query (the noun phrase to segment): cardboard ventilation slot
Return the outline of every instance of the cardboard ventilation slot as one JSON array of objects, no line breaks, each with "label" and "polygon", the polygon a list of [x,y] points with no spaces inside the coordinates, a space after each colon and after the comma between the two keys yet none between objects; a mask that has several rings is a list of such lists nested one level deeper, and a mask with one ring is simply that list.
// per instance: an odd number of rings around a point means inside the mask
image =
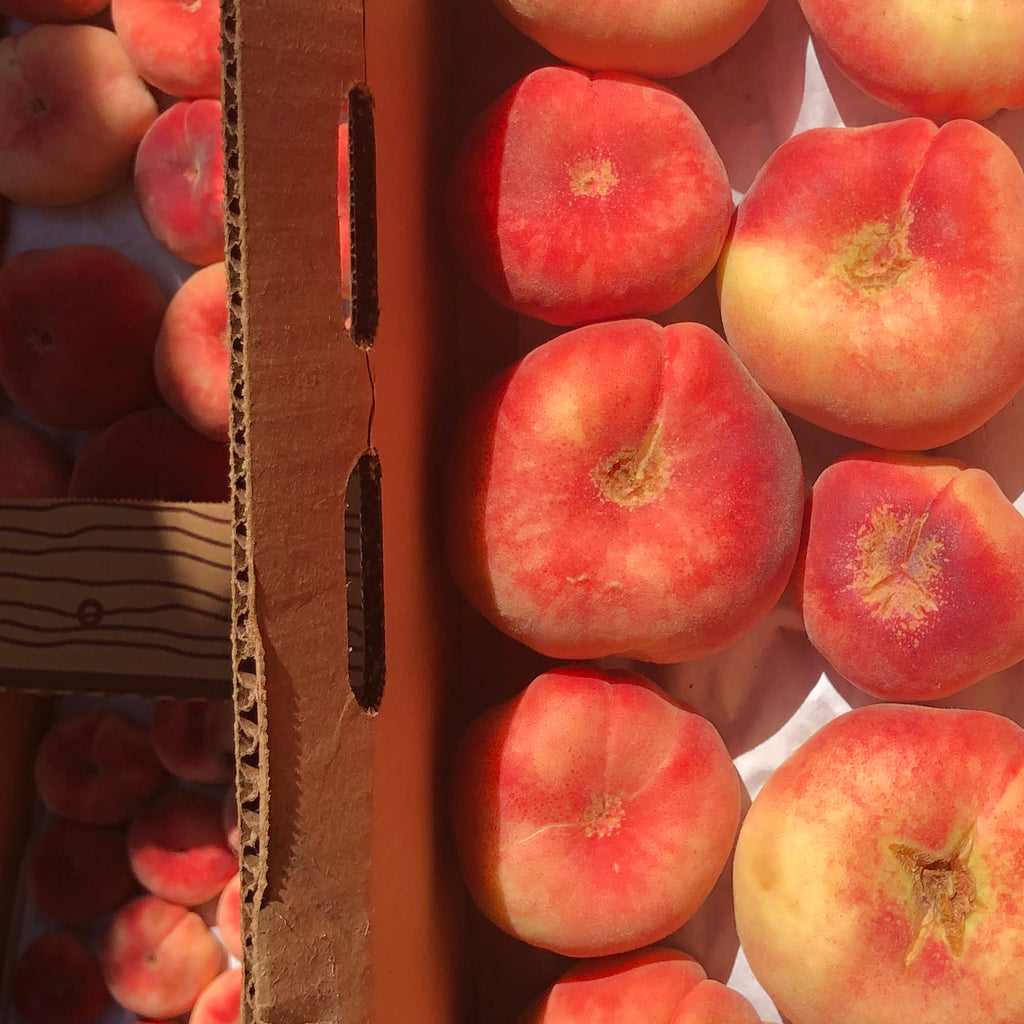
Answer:
[{"label": "cardboard ventilation slot", "polygon": [[371,450],[364,453],[351,473],[346,490],[345,533],[349,684],[358,703],[365,711],[379,711],[383,697],[385,677],[384,605],[380,463],[377,453]]},{"label": "cardboard ventilation slot", "polygon": [[352,291],[351,334],[356,344],[363,348],[371,347],[376,336],[379,319],[376,202],[376,154],[372,97],[366,85],[358,85],[349,91],[347,99],[349,131],[348,139],[349,157],[349,226],[351,243]]}]

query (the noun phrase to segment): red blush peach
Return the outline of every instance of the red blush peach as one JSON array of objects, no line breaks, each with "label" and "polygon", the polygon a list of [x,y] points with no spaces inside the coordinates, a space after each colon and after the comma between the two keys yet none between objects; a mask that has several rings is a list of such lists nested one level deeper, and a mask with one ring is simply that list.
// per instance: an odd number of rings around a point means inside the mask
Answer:
[{"label": "red blush peach", "polygon": [[449,233],[466,269],[495,299],[513,310],[557,325],[575,325],[627,315],[645,315],[663,311],[689,294],[716,265],[734,206],[724,166],[697,117],[677,95],[657,84],[616,73],[589,73],[568,67],[548,67],[525,76],[481,115],[458,151],[449,179],[447,199]]},{"label": "red blush peach", "polygon": [[59,446],[40,430],[10,415],[0,415],[0,498],[61,498],[66,496],[70,472],[70,463]]},{"label": "red blush peach", "polygon": [[230,493],[228,445],[214,442],[196,432],[178,416],[165,408],[153,408],[130,414],[120,419],[88,442],[76,459],[69,484],[69,497],[212,502],[227,501]]},{"label": "red blush peach", "polygon": [[1012,398],[1024,383],[1024,172],[1015,153],[997,135],[971,120],[952,121],[940,128],[926,119],[912,118],[861,128],[815,128],[789,139],[770,157],[741,202],[720,266],[721,311],[726,338],[755,378],[778,405],[823,428],[884,449],[923,450],[949,443],[982,425]]},{"label": "red blush peach", "polygon": [[220,895],[216,911],[216,923],[221,940],[230,955],[239,960],[242,960],[241,926],[241,911],[240,874],[236,874],[225,886]]},{"label": "red blush peach", "polygon": [[453,577],[472,605],[501,630],[551,658],[577,660],[619,655],[667,664],[698,657],[731,644],[773,607],[787,584],[797,554],[804,505],[802,469],[795,442],[786,422],[717,334],[699,324],[657,325],[651,321],[627,320],[594,325],[568,332],[537,348],[478,392],[455,430],[446,489],[446,546]]},{"label": "red blush peach", "polygon": [[193,0],[185,4],[177,0],[111,0],[111,14],[114,27],[140,76],[156,88],[174,97],[187,99],[202,98],[219,99],[221,90],[220,26],[220,5],[218,0]]},{"label": "red blush peach", "polygon": [[459,742],[452,765],[450,808],[458,857],[469,892],[482,912],[501,928],[528,943],[572,957],[609,955],[658,941],[682,925],[704,901],[725,865],[739,821],[739,781],[723,742],[707,720],[673,700],[641,675],[574,666],[541,674],[518,697],[485,713],[472,723]]},{"label": "red blush peach", "polygon": [[1017,967],[1024,956],[1024,916],[1020,903],[1024,852],[1024,731],[1009,719],[992,713],[895,704],[875,704],[851,711],[825,725],[778,767],[755,797],[741,829],[734,861],[734,898],[738,935],[751,968],[784,1019],[796,1024],[906,1024],[989,1024],[1024,1020],[1024,982]]},{"label": "red blush peach", "polygon": [[154,750],[164,767],[178,778],[189,782],[216,785],[223,785],[233,781],[235,774],[234,733],[234,711],[230,701],[213,701],[164,699],[157,701],[150,724],[150,737]]},{"label": "red blush peach", "polygon": [[212,981],[201,993],[189,1017],[188,1024],[239,1024],[241,1019],[242,973],[240,968],[233,968],[224,972]]},{"label": "red blush peach", "polygon": [[11,977],[11,1003],[26,1024],[92,1024],[111,1003],[97,959],[82,940],[70,932],[48,932],[33,942],[14,964]]},{"label": "red blush peach", "polygon": [[108,6],[109,0],[0,0],[0,16],[23,20],[37,24],[44,23],[62,23],[83,21],[97,14]]},{"label": "red blush peach", "polygon": [[134,180],[139,209],[152,234],[168,251],[186,261],[203,266],[223,261],[225,244],[223,211],[225,191],[220,101],[212,99],[177,102],[157,117],[140,143],[135,162]]},{"label": "red blush peach", "polygon": [[167,303],[155,281],[142,266],[113,248],[97,245],[71,245],[20,252],[0,268],[0,383],[18,409],[44,425],[64,430],[96,430],[158,398],[153,366],[154,348]]},{"label": "red blush peach", "polygon": [[114,916],[102,943],[100,961],[107,987],[116,1001],[130,1012],[156,1019],[166,1019],[190,1011],[202,990],[223,970],[223,950],[216,938],[199,916],[183,907],[152,896],[143,896],[129,903]]},{"label": "red blush peach", "polygon": [[17,202],[35,205],[63,205],[81,202],[100,194],[128,177],[137,145],[157,114],[156,101],[136,73],[118,37],[106,29],[90,25],[37,25],[18,35],[0,40],[0,193]]},{"label": "red blush peach", "polygon": [[46,808],[58,815],[89,824],[112,825],[125,821],[155,793],[166,776],[150,746],[146,729],[137,722],[113,711],[92,711],[58,720],[45,735],[37,752],[34,764],[35,786]]},{"label": "red blush peach", "polygon": [[230,358],[228,332],[228,307],[226,266],[223,261],[196,271],[181,285],[168,306],[155,347],[154,361],[157,384],[166,402],[197,431],[213,441],[226,442],[228,438],[230,413]]},{"label": "red blush peach", "polygon": [[32,849],[29,861],[29,894],[35,905],[50,919],[64,926],[82,926],[112,913],[135,893],[136,884],[129,865],[123,830],[118,828],[82,823],[56,817],[40,835]]},{"label": "red blush peach", "polygon": [[1019,4],[985,1],[976,3],[924,4],[903,0],[799,0],[812,31],[841,70],[864,92],[902,112],[941,119],[961,117],[984,120],[1003,108],[1024,108],[1024,68],[1020,59],[1024,48],[1024,11]]},{"label": "red blush peach", "polygon": [[518,1024],[761,1024],[760,1019],[748,1001],[737,992],[709,979],[697,961],[678,950],[655,946],[614,956],[578,963],[572,967],[518,1020]]},{"label": "red blush peach", "polygon": [[157,797],[136,814],[129,827],[127,839],[128,856],[135,876],[147,890],[163,899],[186,906],[197,906],[218,895],[227,883],[238,871],[238,856],[229,847],[223,832],[220,802],[195,790],[174,788]]},{"label": "red blush peach", "polygon": [[888,700],[930,700],[949,695],[1024,659],[1024,519],[987,473],[951,460],[868,451],[846,457],[825,470],[814,485],[799,583],[805,623],[810,641],[849,681],[871,695]]},{"label": "red blush peach", "polygon": [[628,4],[611,0],[589,0],[584,4],[570,0],[494,0],[499,10],[522,32],[562,60],[586,68],[628,71],[657,78],[675,77],[705,65],[728,50],[748,30],[765,6],[765,0],[704,0],[700,3],[683,4],[670,0],[634,0]]}]

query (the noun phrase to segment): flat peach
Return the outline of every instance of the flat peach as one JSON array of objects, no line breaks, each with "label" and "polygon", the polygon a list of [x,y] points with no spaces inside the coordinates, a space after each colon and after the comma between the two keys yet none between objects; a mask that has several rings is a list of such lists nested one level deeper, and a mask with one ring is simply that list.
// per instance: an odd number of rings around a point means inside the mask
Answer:
[{"label": "flat peach", "polygon": [[166,777],[150,746],[146,729],[137,722],[115,711],[97,709],[58,719],[47,732],[39,746],[34,763],[34,779],[37,791],[45,806],[55,814],[85,823],[107,825],[123,822],[152,797]]},{"label": "flat peach", "polygon": [[221,941],[231,956],[238,960],[242,959],[240,892],[240,874],[236,874],[225,886],[219,896],[216,912],[216,922]]},{"label": "flat peach", "polygon": [[840,69],[866,93],[902,112],[936,118],[962,117],[983,120],[1002,108],[1024,108],[1024,69],[1019,55],[1024,51],[1024,9],[1018,4],[989,0],[967,3],[957,0],[924,4],[901,0],[799,0],[810,27]]},{"label": "flat peach", "polygon": [[68,926],[86,925],[115,911],[135,894],[136,884],[129,865],[123,830],[115,827],[82,823],[55,816],[32,846],[29,861],[28,891],[31,899],[39,910],[57,924]]},{"label": "flat peach", "polygon": [[654,946],[613,956],[590,959],[573,965],[518,1019],[517,1024],[673,1024],[676,1012],[682,1001],[706,976],[698,962],[681,951],[665,947]]},{"label": "flat peach", "polygon": [[1024,880],[1024,731],[1010,719],[990,713],[882,703],[860,708],[827,723],[781,765],[755,797],[741,829],[734,861],[734,896],[738,934],[749,965],[784,1019],[796,1024],[906,1024],[991,1024],[1024,1020],[1024,981],[1016,967],[1024,956],[1024,923],[1019,896]]},{"label": "flat peach", "polygon": [[0,498],[61,498],[66,496],[70,472],[70,463],[60,447],[47,435],[33,426],[13,416],[0,414]]},{"label": "flat peach", "polygon": [[186,4],[176,0],[111,0],[111,15],[114,27],[134,65],[143,79],[160,90],[174,97],[187,99],[220,97],[221,85],[220,32],[220,0],[191,0]]},{"label": "flat peach", "polygon": [[241,968],[231,968],[218,976],[201,992],[189,1016],[189,1024],[239,1024],[241,1019],[242,975]]},{"label": "flat peach", "polygon": [[58,23],[82,21],[97,14],[108,6],[109,0],[0,0],[0,16],[8,17],[35,23]]},{"label": "flat peach", "polygon": [[805,624],[812,643],[851,683],[879,698],[891,700],[929,700],[954,693],[1024,658],[1024,519],[988,474],[955,461],[868,451],[846,457],[825,470],[814,485],[800,581]]},{"label": "flat peach", "polygon": [[20,252],[0,267],[0,382],[14,404],[27,415],[47,426],[68,430],[96,430],[133,411],[153,403],[158,396],[153,366],[155,344],[167,303],[157,283],[145,268],[116,249],[101,245],[66,245]]},{"label": "flat peach", "polygon": [[215,701],[164,699],[156,702],[150,724],[150,737],[155,753],[167,770],[183,781],[213,785],[221,785],[235,781],[234,714],[231,700]]},{"label": "flat peach", "polygon": [[212,502],[227,501],[230,494],[229,457],[227,445],[214,442],[197,433],[177,415],[165,408],[153,408],[126,415],[90,440],[78,455],[73,467],[68,492],[70,497]]},{"label": "flat peach", "polygon": [[140,142],[134,165],[134,185],[140,211],[153,236],[171,253],[186,261],[202,266],[224,261],[224,219],[225,183],[224,177],[221,102],[215,98],[176,102],[157,117]]},{"label": "flat peach", "polygon": [[580,327],[538,347],[479,391],[455,431],[446,486],[446,551],[454,579],[471,603],[498,628],[547,656],[570,660],[622,655],[664,663],[699,657],[732,643],[772,608],[786,586],[797,553],[803,510],[802,471],[793,435],[778,412],[717,334],[700,324],[657,325],[649,321],[629,320]]},{"label": "flat peach", "polygon": [[223,443],[228,440],[230,415],[230,353],[229,348],[227,278],[225,262],[218,262],[197,271],[185,280],[169,303],[155,346],[154,361],[157,384],[166,402],[199,433],[211,440]]},{"label": "flat peach", "polygon": [[572,666],[539,675],[517,698],[489,710],[472,723],[458,742],[451,770],[450,809],[459,861],[469,892],[482,912],[501,928],[528,943],[569,956],[601,956],[627,951],[664,938],[687,920],[705,900],[727,861],[739,819],[739,781],[723,742],[709,721],[670,698],[640,674]]},{"label": "flat peach", "polygon": [[221,806],[218,801],[195,789],[170,789],[151,801],[136,814],[128,828],[127,847],[132,871],[141,884],[154,895],[183,906],[197,906],[219,895],[226,884],[238,871],[238,856],[228,846],[222,827]]},{"label": "flat peach", "polygon": [[141,1016],[164,1019],[185,1013],[193,1007],[201,992],[223,969],[223,951],[217,939],[196,913],[154,896],[143,896],[126,905],[113,918],[103,940],[100,957],[103,975],[110,993],[122,1007]]},{"label": "flat peach", "polygon": [[0,193],[17,202],[38,205],[64,205],[88,200],[128,178],[136,146],[158,113],[155,99],[135,71],[118,37],[103,27],[76,25],[39,25],[0,41]]},{"label": "flat peach", "polygon": [[67,931],[53,931],[40,936],[21,954],[13,966],[11,976],[11,1003],[25,1024],[92,1024],[110,1004],[110,999],[96,958],[82,939]]},{"label": "flat peach", "polygon": [[565,0],[495,0],[496,6],[518,29],[562,60],[588,68],[627,71],[658,78],[675,77],[705,65],[728,50],[748,30],[765,6],[765,0],[708,0],[685,4],[664,0],[636,0],[628,5],[610,0],[590,0],[586,5]]},{"label": "flat peach", "polygon": [[663,311],[687,296],[716,265],[734,207],[724,165],[696,116],[676,94],[659,85],[619,73],[590,73],[565,66],[538,69],[519,81],[480,116],[461,145],[449,176],[447,199],[449,233],[467,271],[499,302],[518,312],[558,325],[575,325],[628,315],[646,315]]},{"label": "flat peach", "polygon": [[969,120],[952,121],[939,128],[928,120],[913,118],[861,128],[820,128],[801,133],[779,147],[763,167],[741,203],[720,264],[721,311],[726,337],[757,381],[779,405],[821,427],[885,449],[922,450],[948,443],[979,427],[1005,405],[1024,383],[1024,171],[1013,151],[996,134]]}]

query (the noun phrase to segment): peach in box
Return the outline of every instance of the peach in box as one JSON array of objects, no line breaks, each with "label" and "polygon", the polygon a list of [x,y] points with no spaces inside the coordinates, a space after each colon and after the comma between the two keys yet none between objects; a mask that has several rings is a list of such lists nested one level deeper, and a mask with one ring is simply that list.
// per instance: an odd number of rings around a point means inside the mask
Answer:
[{"label": "peach in box", "polygon": [[155,100],[135,71],[118,38],[111,31],[92,25],[39,25],[0,41],[0,193],[20,203],[50,205],[77,203],[96,196],[128,176],[136,146],[158,113]]},{"label": "peach in box", "polygon": [[168,771],[184,781],[212,785],[222,785],[235,780],[234,711],[230,701],[163,699],[156,702],[150,724],[150,738],[157,757]]},{"label": "peach in box", "polygon": [[200,994],[189,1016],[188,1024],[240,1024],[241,1018],[242,986],[242,970],[236,967],[225,971],[206,986]]},{"label": "peach in box", "polygon": [[44,933],[30,945],[14,964],[11,973],[11,1002],[25,1024],[92,1024],[109,1005],[110,1000],[97,959],[82,939],[66,930]]},{"label": "peach in box", "polygon": [[219,895],[224,887],[238,871],[238,856],[229,848],[223,828],[221,802],[195,789],[172,789],[162,794],[146,805],[132,820],[127,837],[128,854],[133,872],[145,888],[164,899],[186,906],[197,906]]},{"label": "peach in box", "polygon": [[166,402],[198,432],[213,441],[227,442],[229,429],[230,389],[230,364],[228,329],[227,267],[223,261],[200,269],[186,279],[170,301],[155,345],[154,362],[157,384]]},{"label": "peach in box", "polygon": [[170,96],[182,98],[219,98],[221,89],[220,26],[220,5],[218,0],[193,0],[183,3],[178,0],[111,0],[111,16],[114,27],[134,65],[143,79]]},{"label": "peach in box", "polygon": [[1018,3],[989,0],[920,3],[915,0],[799,0],[811,28],[838,66],[856,85],[875,98],[905,113],[941,118],[962,117],[982,120],[1002,108],[1024,108],[1024,6]]},{"label": "peach in box", "polygon": [[664,663],[699,657],[730,644],[770,610],[786,586],[797,552],[803,508],[802,470],[795,442],[781,415],[714,331],[697,323],[662,327],[649,321],[631,320],[592,325],[568,332],[534,350],[478,393],[456,431],[447,486],[447,553],[453,575],[465,595],[496,626],[545,655],[572,660],[622,654]]},{"label": "peach in box", "polygon": [[722,162],[696,116],[678,96],[662,86],[621,74],[592,74],[573,68],[547,67],[527,75],[483,113],[461,146],[450,175],[447,201],[450,236],[469,273],[500,302],[514,310],[558,325],[575,325],[618,316],[659,313],[683,298],[714,268],[733,212],[731,192]]},{"label": "peach in box", "polygon": [[43,432],[13,416],[0,414],[0,498],[61,498],[66,496],[71,465],[60,447]]},{"label": "peach in box", "polygon": [[69,926],[85,925],[113,912],[135,894],[136,884],[129,865],[123,830],[115,827],[88,824],[55,817],[39,836],[32,849],[29,862],[29,893],[37,908],[58,924]]},{"label": "peach in box", "polygon": [[802,568],[799,577],[805,625],[811,641],[850,682],[876,697],[893,700],[928,700],[954,693],[1024,658],[1024,520],[988,473],[951,460],[869,451],[846,457],[825,470],[814,485]]},{"label": "peach in box", "polygon": [[1024,1019],[1024,912],[1020,897],[1024,854],[1024,731],[1012,721],[991,713],[883,703],[854,710],[827,724],[783,763],[756,796],[741,829],[735,857],[734,890],[737,929],[750,966],[782,1015],[794,1024],[906,1024],[1014,1024]]},{"label": "peach in box", "polygon": [[660,78],[678,76],[702,66],[725,52],[746,32],[766,5],[764,0],[702,0],[683,4],[675,0],[587,0],[495,0],[496,5],[518,29],[564,61],[591,68],[625,70]]},{"label": "peach in box", "polygon": [[141,141],[136,155],[134,175],[135,189],[140,211],[152,234],[168,251],[184,260],[203,266],[223,261],[225,247],[223,213],[225,192],[221,127],[221,103],[213,98],[177,102],[156,118]]},{"label": "peach in box", "polygon": [[451,811],[459,859],[469,891],[480,909],[501,928],[529,943],[570,956],[596,956],[626,951],[664,938],[690,918],[706,898],[726,863],[739,821],[740,783],[721,738],[706,719],[675,701],[639,674],[571,666],[539,675],[519,696],[485,713],[468,726],[457,747],[452,768]]},{"label": "peach in box", "polygon": [[573,965],[519,1020],[519,1024],[727,1024],[760,1024],[760,1019],[748,1001],[736,991],[710,979],[697,961],[677,949],[657,946]]},{"label": "peach in box", "polygon": [[928,120],[913,118],[862,128],[824,128],[807,131],[786,142],[769,158],[741,203],[720,266],[721,310],[726,337],[764,389],[783,407],[824,428],[879,447],[908,450],[936,448],[977,428],[1008,402],[1024,382],[1024,171],[1012,150],[998,136],[972,121],[953,121],[940,128]]},{"label": "peach in box", "polygon": [[120,417],[153,402],[158,395],[153,365],[154,347],[167,304],[156,282],[142,266],[114,248],[100,245],[67,245],[24,251],[12,257],[0,270],[0,382],[13,402],[22,412],[55,429],[88,430],[101,429]]},{"label": "peach in box", "polygon": [[54,813],[81,822],[95,824],[115,824],[125,821],[154,794],[166,777],[151,747],[145,727],[118,712],[95,710],[60,719],[50,728],[39,746],[34,763],[34,777],[37,790],[45,806]]},{"label": "peach in box", "polygon": [[156,1019],[171,1018],[190,1010],[205,987],[222,971],[224,960],[223,950],[215,936],[196,913],[154,896],[142,896],[124,906],[111,921],[102,943],[100,962],[108,989],[118,1003],[131,1012]]},{"label": "peach in box", "polygon": [[122,417],[89,441],[79,454],[72,471],[68,492],[70,497],[181,501],[228,501],[230,494],[229,457],[227,443],[217,443],[197,433],[176,414],[166,408],[148,408]]}]

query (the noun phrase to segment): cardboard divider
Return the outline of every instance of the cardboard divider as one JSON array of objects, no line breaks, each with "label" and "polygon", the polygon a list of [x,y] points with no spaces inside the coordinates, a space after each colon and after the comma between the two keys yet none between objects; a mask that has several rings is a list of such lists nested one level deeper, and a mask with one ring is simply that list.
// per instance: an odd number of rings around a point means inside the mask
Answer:
[{"label": "cardboard divider", "polygon": [[366,352],[353,343],[343,321],[337,206],[337,125],[342,102],[363,79],[361,5],[246,3],[224,4],[226,166],[228,181],[227,234],[233,362],[234,585],[233,635],[242,865],[245,1020],[286,1022],[366,1019],[369,997],[369,859],[372,812],[373,719],[359,705],[348,682],[345,509],[347,481],[369,444],[373,389]]}]

